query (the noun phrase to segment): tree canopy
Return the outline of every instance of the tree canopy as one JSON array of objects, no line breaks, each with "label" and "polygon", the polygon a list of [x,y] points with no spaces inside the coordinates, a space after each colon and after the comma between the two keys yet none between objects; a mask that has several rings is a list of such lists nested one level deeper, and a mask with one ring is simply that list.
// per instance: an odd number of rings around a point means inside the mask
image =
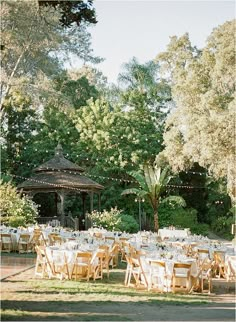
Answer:
[{"label": "tree canopy", "polygon": [[97,23],[95,12],[95,10],[93,7],[93,0],[86,0],[88,1],[80,0],[64,0],[66,1],[61,0],[57,1],[58,0],[38,0],[38,3],[40,7],[51,6],[55,8],[60,10],[60,23],[65,27],[71,27],[72,24],[75,23],[79,26],[80,26],[82,22],[86,22],[94,24]]},{"label": "tree canopy", "polygon": [[[64,69],[64,62],[68,60],[73,55],[85,62],[91,61],[95,63],[100,61],[100,57],[95,57],[91,48],[90,34],[87,30],[87,24],[81,22],[80,26],[73,25],[69,28],[64,28],[58,23],[61,13],[60,8],[42,7],[40,12],[36,1],[20,1],[4,1],[1,6],[1,41],[4,47],[1,53],[1,71],[2,75],[1,82],[1,110],[4,106],[4,100],[9,95],[12,88],[16,89],[16,87],[28,95],[31,95],[34,100],[38,97],[37,106],[41,103],[44,96],[47,96],[50,89],[49,82],[59,75]],[[51,94],[56,95],[56,92],[51,90]]]},{"label": "tree canopy", "polygon": [[158,55],[157,59],[164,71],[171,75],[171,80],[173,99],[175,103],[175,107],[168,117],[166,123],[164,137],[165,149],[164,153],[172,167],[177,171],[189,168],[194,162],[198,162],[200,166],[207,168],[216,178],[227,178],[228,192],[234,201],[236,195],[234,186],[235,178],[235,138],[233,134],[235,130],[235,77],[234,73],[235,61],[235,49],[234,45],[235,37],[235,21],[229,21],[213,30],[212,34],[208,38],[206,46],[200,51],[193,47],[187,34],[179,38],[173,36],[166,51]]}]

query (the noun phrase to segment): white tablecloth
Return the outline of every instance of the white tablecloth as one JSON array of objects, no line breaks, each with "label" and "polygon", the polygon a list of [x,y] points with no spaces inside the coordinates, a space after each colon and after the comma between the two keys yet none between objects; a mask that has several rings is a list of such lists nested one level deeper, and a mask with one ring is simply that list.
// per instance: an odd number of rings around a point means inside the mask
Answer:
[{"label": "white tablecloth", "polygon": [[59,248],[55,246],[48,246],[50,247],[46,247],[46,253],[50,262],[53,262],[54,264],[63,265],[67,262],[68,267],[70,275],[72,273],[73,267],[75,261],[76,255],[79,252],[91,252],[92,256],[92,263],[96,264],[97,262],[97,258],[95,258],[97,253],[98,249],[94,247],[90,247],[90,249],[87,247],[82,247],[76,250],[69,250],[61,248]]},{"label": "white tablecloth", "polygon": [[[163,284],[163,290],[168,292],[172,292],[171,285],[173,275],[174,263],[178,263],[191,264],[190,275],[194,278],[198,276],[198,268],[196,259],[191,258],[176,260],[178,259],[170,259],[164,258],[160,259],[158,256],[158,258],[152,257],[151,258],[142,256],[141,258],[141,262],[148,281],[149,287],[151,287],[152,280],[154,274],[158,275],[159,283]],[[165,263],[166,269],[167,280],[165,282],[164,275],[164,270],[159,272],[156,274],[155,273],[156,268],[152,267],[151,262],[154,261],[158,261],[163,262]]]},{"label": "white tablecloth", "polygon": [[189,230],[186,229],[182,230],[177,229],[171,230],[172,229],[167,229],[163,228],[165,229],[159,229],[158,232],[158,236],[161,237],[162,241],[165,237],[170,238],[174,237],[177,238],[184,238],[188,237],[189,233]]}]

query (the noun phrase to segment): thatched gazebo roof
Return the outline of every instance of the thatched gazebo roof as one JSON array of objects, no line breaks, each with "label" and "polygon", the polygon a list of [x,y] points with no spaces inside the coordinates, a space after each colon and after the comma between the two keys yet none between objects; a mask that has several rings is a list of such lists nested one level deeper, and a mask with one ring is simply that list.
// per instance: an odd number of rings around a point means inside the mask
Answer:
[{"label": "thatched gazebo roof", "polygon": [[81,174],[84,170],[82,168],[68,160],[63,156],[62,148],[59,144],[55,150],[55,156],[51,159],[43,164],[34,169],[34,175],[19,185],[18,184],[18,189],[22,189],[24,192],[41,190],[41,191],[66,189],[78,191],[94,191],[94,192],[103,190],[105,188],[103,186]]}]

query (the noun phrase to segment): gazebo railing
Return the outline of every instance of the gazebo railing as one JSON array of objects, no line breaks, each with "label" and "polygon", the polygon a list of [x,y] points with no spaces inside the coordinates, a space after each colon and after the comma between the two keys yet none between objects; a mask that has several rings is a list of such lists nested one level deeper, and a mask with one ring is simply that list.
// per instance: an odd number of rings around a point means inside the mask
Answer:
[{"label": "gazebo railing", "polygon": [[60,221],[60,217],[54,216],[52,217],[38,217],[37,220],[38,224],[48,224],[49,222],[53,222],[52,223],[56,221]]},{"label": "gazebo railing", "polygon": [[65,216],[65,226],[70,228],[75,229],[75,219],[73,217],[69,216]]},{"label": "gazebo railing", "polygon": [[[37,220],[38,224],[46,224],[50,223],[52,226],[56,226],[60,225],[60,217],[52,216],[54,217],[38,217]],[[70,216],[65,216],[65,220],[64,225],[66,227],[68,227],[72,229],[78,230],[79,228],[79,222],[78,218],[74,218]]]}]

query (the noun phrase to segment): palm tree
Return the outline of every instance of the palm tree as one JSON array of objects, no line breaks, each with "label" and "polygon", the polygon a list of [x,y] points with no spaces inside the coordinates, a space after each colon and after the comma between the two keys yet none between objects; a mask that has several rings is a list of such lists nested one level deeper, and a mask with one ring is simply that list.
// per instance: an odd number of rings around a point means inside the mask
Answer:
[{"label": "palm tree", "polygon": [[133,194],[137,195],[139,198],[143,198],[147,200],[150,204],[153,210],[154,216],[154,231],[158,232],[159,227],[158,212],[158,208],[161,201],[163,203],[169,201],[173,201],[184,207],[186,205],[185,201],[182,197],[178,196],[169,196],[161,200],[161,196],[165,190],[171,178],[169,174],[169,167],[165,167],[162,171],[160,167],[156,166],[152,166],[145,164],[143,168],[143,175],[139,172],[135,171],[130,172],[129,174],[134,177],[139,184],[140,188],[133,188],[127,189],[122,192],[122,195]]}]

